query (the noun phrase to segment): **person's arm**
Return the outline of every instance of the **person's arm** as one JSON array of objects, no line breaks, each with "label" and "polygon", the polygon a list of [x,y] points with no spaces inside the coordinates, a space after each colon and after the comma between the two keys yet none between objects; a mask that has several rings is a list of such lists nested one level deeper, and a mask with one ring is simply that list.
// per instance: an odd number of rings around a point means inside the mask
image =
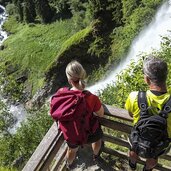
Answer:
[{"label": "person's arm", "polygon": [[101,106],[99,110],[94,113],[98,115],[96,116],[103,117],[104,115],[104,109],[102,105]]},{"label": "person's arm", "polygon": [[134,116],[134,112],[138,110],[135,110],[135,107],[133,106],[138,105],[137,102],[137,100],[138,92],[131,92],[128,97],[125,104],[125,108],[128,112],[129,116],[132,117]]}]

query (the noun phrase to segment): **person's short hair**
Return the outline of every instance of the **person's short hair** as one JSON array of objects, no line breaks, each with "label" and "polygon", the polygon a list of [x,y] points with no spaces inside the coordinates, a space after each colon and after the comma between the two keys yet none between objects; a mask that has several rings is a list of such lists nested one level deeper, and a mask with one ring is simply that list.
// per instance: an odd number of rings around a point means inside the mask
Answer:
[{"label": "person's short hair", "polygon": [[150,79],[150,81],[157,85],[160,85],[166,82],[168,71],[167,63],[164,61],[162,59],[151,56],[150,56],[146,58],[143,63],[143,71],[146,76]]}]

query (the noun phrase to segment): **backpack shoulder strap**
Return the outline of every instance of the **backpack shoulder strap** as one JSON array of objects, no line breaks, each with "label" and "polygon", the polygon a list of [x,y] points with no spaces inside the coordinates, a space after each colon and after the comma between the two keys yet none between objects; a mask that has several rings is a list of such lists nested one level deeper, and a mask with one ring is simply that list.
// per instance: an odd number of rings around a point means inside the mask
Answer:
[{"label": "backpack shoulder strap", "polygon": [[169,112],[170,114],[171,110],[171,97],[170,95],[169,99],[163,107],[162,112],[161,110],[160,115],[167,118]]},{"label": "backpack shoulder strap", "polygon": [[144,113],[145,111],[147,115],[147,110],[148,106],[147,102],[146,93],[145,91],[139,91],[138,94],[138,106],[140,110],[140,113],[141,117]]}]

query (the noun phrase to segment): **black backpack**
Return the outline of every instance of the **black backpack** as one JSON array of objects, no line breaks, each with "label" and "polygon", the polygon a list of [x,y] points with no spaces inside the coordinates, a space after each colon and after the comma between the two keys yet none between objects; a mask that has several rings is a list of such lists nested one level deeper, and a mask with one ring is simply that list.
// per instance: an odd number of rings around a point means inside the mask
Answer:
[{"label": "black backpack", "polygon": [[164,106],[161,112],[160,110],[159,113],[155,115],[150,115],[148,111],[149,108],[148,108],[146,96],[146,92],[140,91],[138,94],[138,105],[140,109],[140,118],[139,120],[132,129],[129,139],[130,139],[131,146],[132,150],[136,152],[139,156],[146,158],[155,158],[162,154],[168,146],[170,142],[170,139],[168,138],[167,127],[167,119],[168,115],[171,111],[171,97],[168,101]]}]

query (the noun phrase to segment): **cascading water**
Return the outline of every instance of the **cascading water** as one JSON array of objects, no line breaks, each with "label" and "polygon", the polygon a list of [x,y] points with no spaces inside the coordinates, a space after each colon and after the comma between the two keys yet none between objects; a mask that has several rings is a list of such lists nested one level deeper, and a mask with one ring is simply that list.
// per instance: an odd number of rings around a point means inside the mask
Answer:
[{"label": "cascading water", "polygon": [[7,17],[6,12],[4,7],[0,5],[0,9],[2,9],[0,11],[2,11],[2,13],[0,13],[0,45],[2,45],[3,41],[7,39],[7,33],[6,32],[2,30],[2,26],[5,21]]},{"label": "cascading water", "polygon": [[127,68],[131,61],[132,60],[136,61],[137,62],[139,58],[139,54],[144,53],[150,53],[153,49],[158,50],[160,49],[160,45],[163,36],[170,36],[171,32],[167,31],[170,29],[171,31],[171,1],[166,1],[161,7],[158,11],[152,22],[143,30],[140,33],[135,39],[132,43],[130,50],[128,54],[124,59],[117,67],[112,69],[112,71],[106,79],[100,81],[94,85],[90,87],[86,88],[96,95],[97,92],[102,90],[110,84],[114,84],[114,81],[115,83],[117,77],[116,76],[123,70]]},{"label": "cascading water", "polygon": [[[19,127],[21,122],[25,119],[27,111],[26,113],[26,111],[23,105],[21,104],[15,105],[7,104],[8,108],[9,108],[9,112],[13,114],[12,115],[17,119],[15,126],[10,130],[12,133],[15,133],[17,127]],[[3,42],[7,39],[8,35],[7,37],[7,32],[6,32],[2,30],[2,26],[5,21],[6,20],[8,15],[7,15],[4,7],[0,5],[0,9],[1,9],[0,11],[2,11],[2,13],[0,13],[0,46],[1,46]],[[5,102],[6,102],[6,98],[5,100],[0,94],[0,100],[4,101]]]}]

